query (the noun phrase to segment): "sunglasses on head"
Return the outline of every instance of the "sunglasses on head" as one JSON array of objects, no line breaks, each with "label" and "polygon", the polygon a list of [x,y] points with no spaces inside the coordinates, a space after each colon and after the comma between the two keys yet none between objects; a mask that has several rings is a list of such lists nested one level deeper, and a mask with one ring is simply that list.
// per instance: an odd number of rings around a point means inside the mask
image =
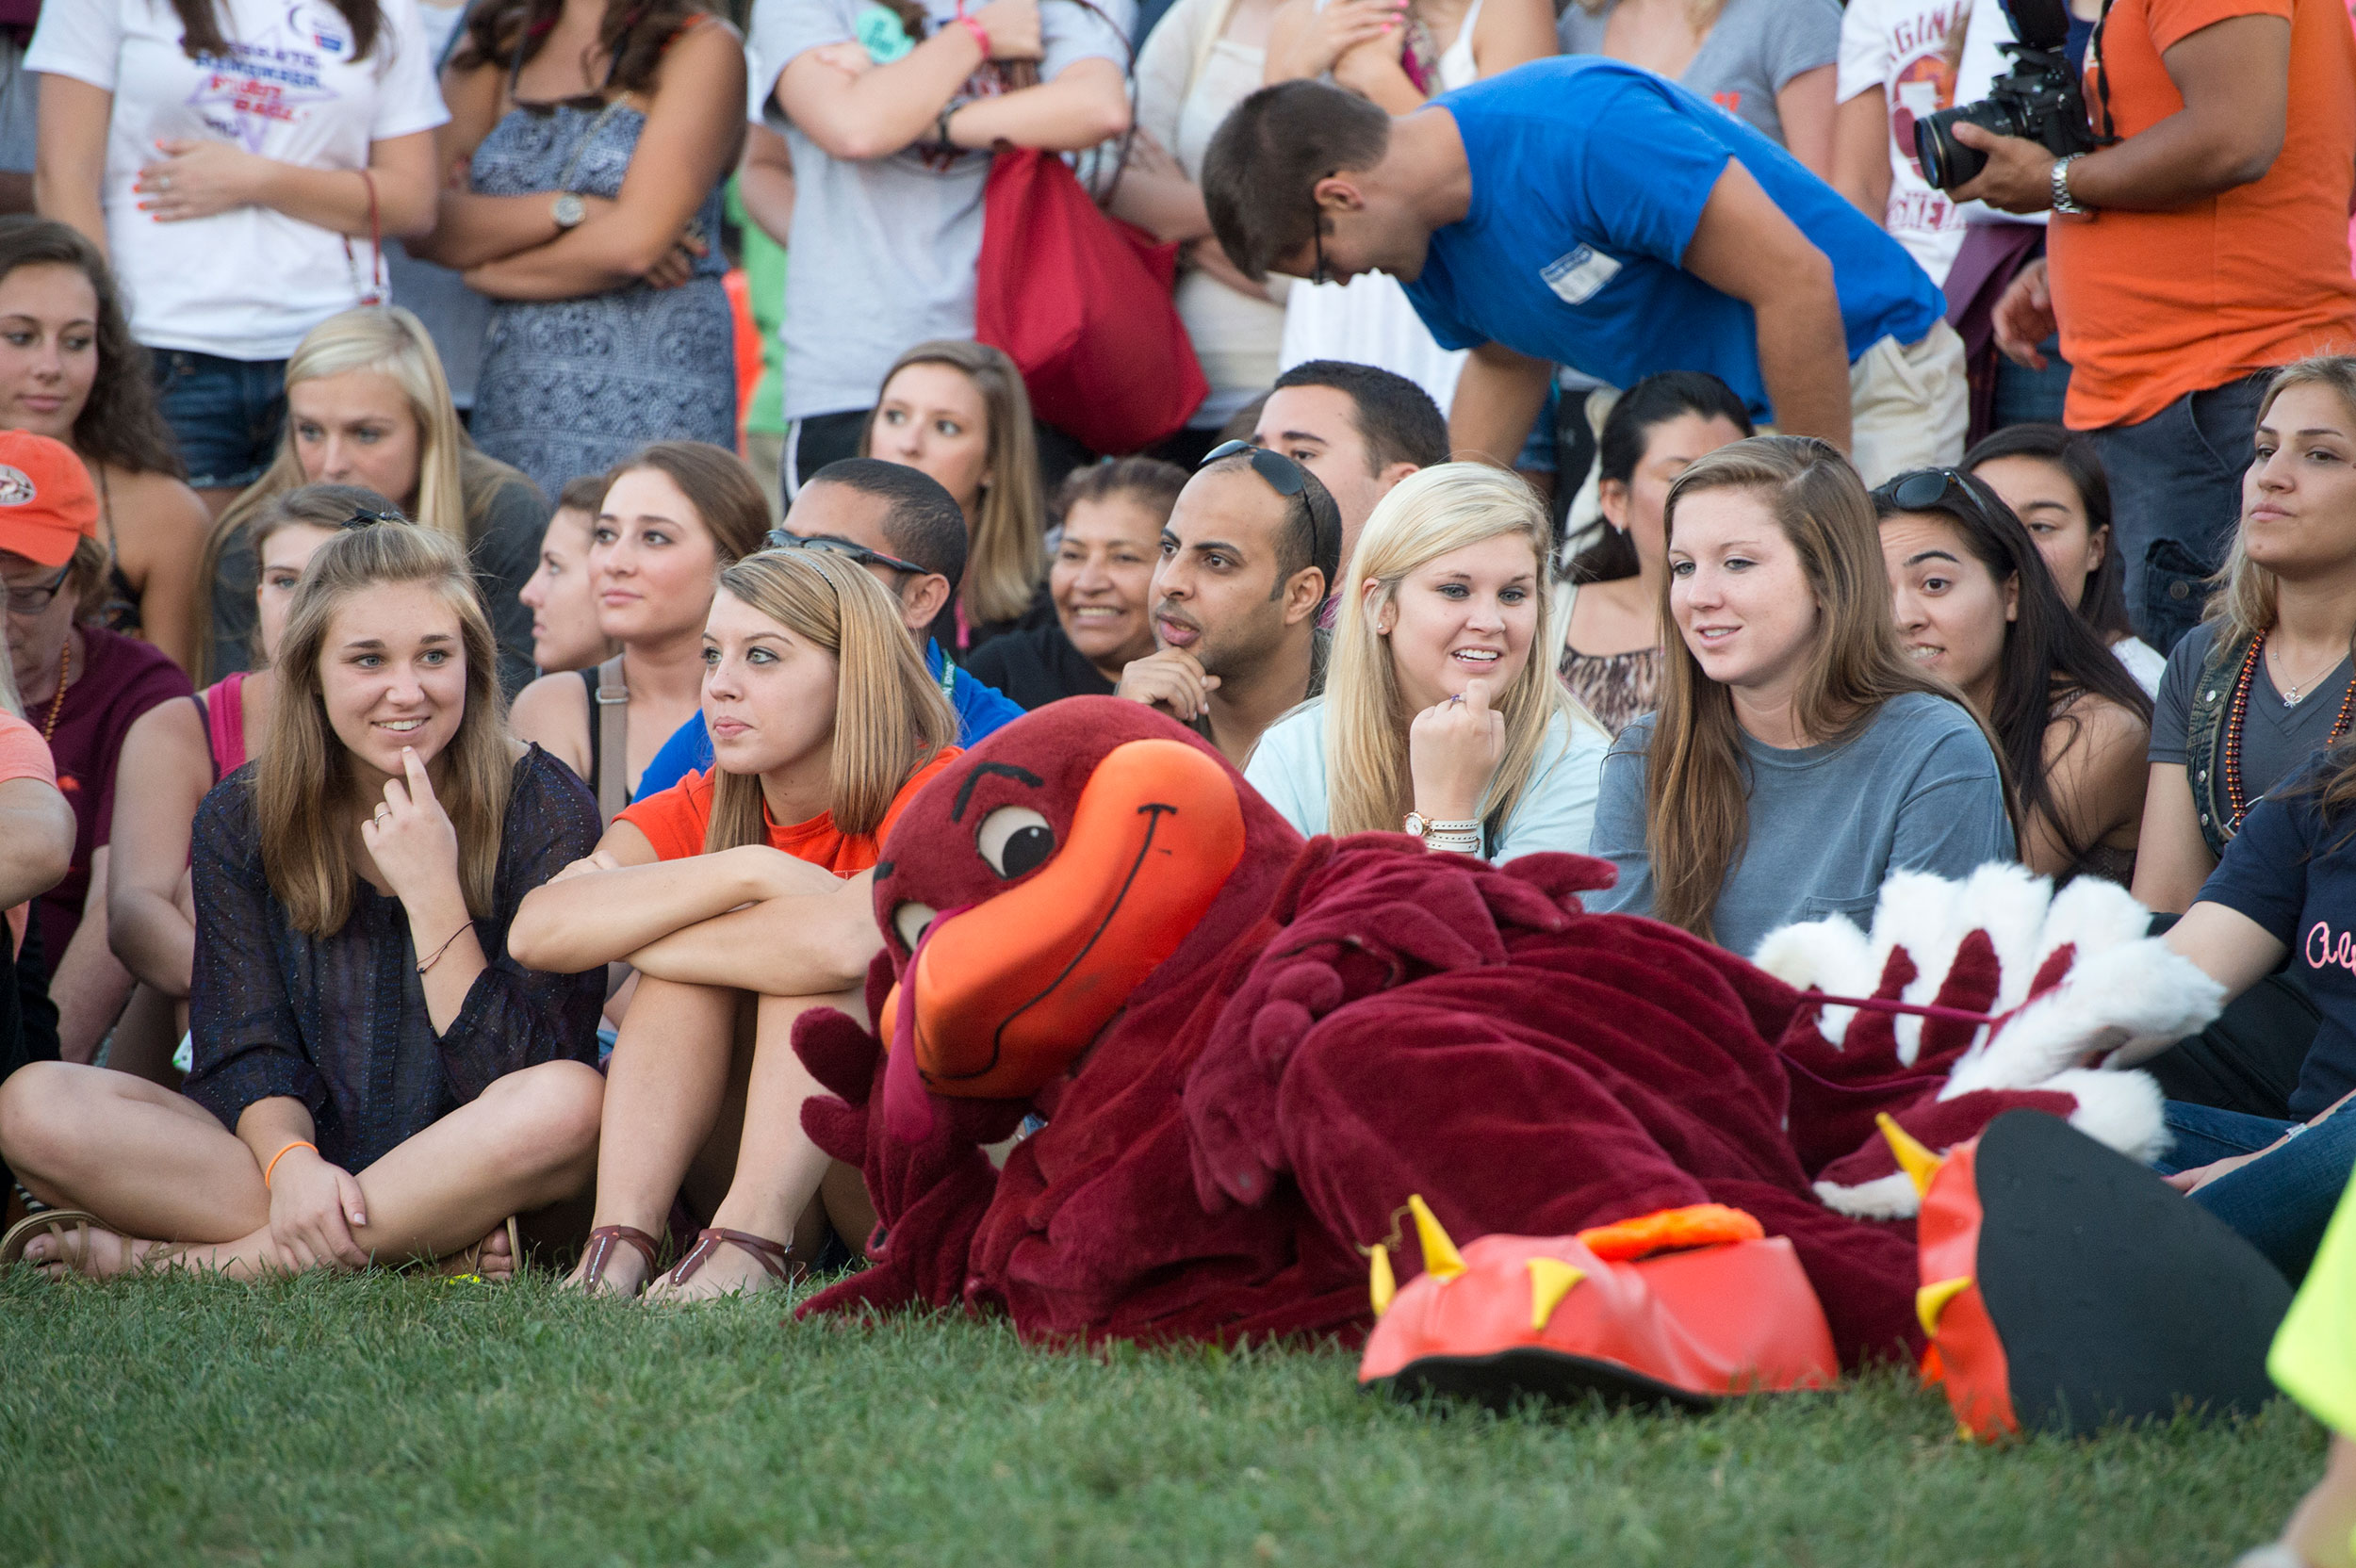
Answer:
[{"label": "sunglasses on head", "polygon": [[1941,510],[1951,496],[1961,496],[1963,502],[1976,510],[1981,503],[1962,476],[1950,468],[1921,469],[1897,476],[1873,492],[1875,498],[1905,512]]},{"label": "sunglasses on head", "polygon": [[1321,527],[1317,509],[1306,498],[1307,472],[1290,458],[1247,440],[1237,439],[1224,442],[1208,452],[1198,465],[1199,471],[1230,457],[1248,454],[1252,469],[1278,493],[1289,500],[1298,500],[1309,516],[1314,553],[1322,556]]},{"label": "sunglasses on head", "polygon": [[356,531],[380,524],[403,522],[407,519],[396,513],[386,513],[360,506],[337,527],[345,531]]},{"label": "sunglasses on head", "polygon": [[805,536],[780,528],[769,530],[765,536],[766,547],[774,549],[806,549],[839,555],[861,565],[875,565],[901,574],[930,575],[928,568],[836,536],[819,535]]}]

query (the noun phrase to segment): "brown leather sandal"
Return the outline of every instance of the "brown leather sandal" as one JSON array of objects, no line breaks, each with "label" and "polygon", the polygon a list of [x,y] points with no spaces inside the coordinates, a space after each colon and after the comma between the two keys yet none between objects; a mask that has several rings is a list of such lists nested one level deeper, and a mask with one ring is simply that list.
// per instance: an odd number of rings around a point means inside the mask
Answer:
[{"label": "brown leather sandal", "polygon": [[650,1280],[657,1269],[659,1239],[641,1229],[626,1225],[608,1225],[591,1230],[583,1262],[581,1287],[594,1294],[603,1286],[603,1272],[617,1244],[630,1246],[645,1257]]},{"label": "brown leather sandal", "polygon": [[780,1282],[791,1283],[798,1271],[794,1268],[789,1249],[778,1242],[752,1233],[718,1227],[708,1227],[698,1231],[695,1244],[668,1275],[666,1282],[674,1287],[685,1283],[722,1245],[732,1245],[755,1258],[771,1277]]}]

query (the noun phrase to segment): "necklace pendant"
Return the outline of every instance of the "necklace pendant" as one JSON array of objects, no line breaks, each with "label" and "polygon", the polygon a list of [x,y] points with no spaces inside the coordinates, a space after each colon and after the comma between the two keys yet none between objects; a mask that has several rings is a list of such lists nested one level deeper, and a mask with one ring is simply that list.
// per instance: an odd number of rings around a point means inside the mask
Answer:
[{"label": "necklace pendant", "polygon": [[2287,708],[2296,706],[2299,700],[2299,694],[2298,689],[2294,687],[2283,694],[2282,699],[2283,706]]}]

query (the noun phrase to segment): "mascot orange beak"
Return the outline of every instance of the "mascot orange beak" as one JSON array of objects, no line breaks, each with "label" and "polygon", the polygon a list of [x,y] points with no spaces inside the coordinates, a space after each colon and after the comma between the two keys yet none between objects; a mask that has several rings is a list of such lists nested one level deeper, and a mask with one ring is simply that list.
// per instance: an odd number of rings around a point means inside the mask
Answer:
[{"label": "mascot orange beak", "polygon": [[[975,1098],[1024,1098],[1064,1071],[1118,1013],[1138,985],[1177,949],[1216,901],[1245,850],[1243,808],[1229,776],[1209,756],[1178,741],[1147,738],[1116,746],[1093,770],[1075,808],[1068,839],[1040,871],[1010,890],[935,922],[884,1003],[876,1031],[894,1052],[890,1079],[904,1084],[893,1123],[920,1133],[930,1118],[907,1101],[908,1056],[925,1086],[946,1095]],[[912,995],[912,1017],[900,1019]]]}]

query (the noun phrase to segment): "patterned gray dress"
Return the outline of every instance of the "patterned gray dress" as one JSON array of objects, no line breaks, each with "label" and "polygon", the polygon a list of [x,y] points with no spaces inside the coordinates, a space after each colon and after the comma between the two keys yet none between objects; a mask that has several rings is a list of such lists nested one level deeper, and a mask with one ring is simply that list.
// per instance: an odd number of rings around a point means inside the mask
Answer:
[{"label": "patterned gray dress", "polygon": [[[665,291],[643,284],[558,302],[499,302],[494,310],[477,385],[471,433],[481,449],[524,471],[551,498],[575,476],[601,472],[643,444],[659,439],[693,439],[736,449],[736,406],[732,317],[722,282],[726,264],[719,246],[723,195],[715,186],[697,215],[711,252],[696,264],[692,281]],[[624,106],[604,114],[593,100],[548,106],[521,104],[510,110],[477,148],[470,168],[472,189],[485,195],[529,194],[563,188],[609,199],[616,197],[646,121],[642,111]]]}]

